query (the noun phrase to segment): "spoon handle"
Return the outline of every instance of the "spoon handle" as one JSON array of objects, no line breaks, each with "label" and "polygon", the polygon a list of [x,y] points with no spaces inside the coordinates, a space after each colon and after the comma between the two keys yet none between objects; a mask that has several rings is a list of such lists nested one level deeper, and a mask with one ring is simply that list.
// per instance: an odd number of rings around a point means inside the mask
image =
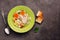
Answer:
[{"label": "spoon handle", "polygon": [[6,21],[4,16],[4,12],[5,11],[1,10],[3,12],[1,13],[5,24],[6,24]]}]

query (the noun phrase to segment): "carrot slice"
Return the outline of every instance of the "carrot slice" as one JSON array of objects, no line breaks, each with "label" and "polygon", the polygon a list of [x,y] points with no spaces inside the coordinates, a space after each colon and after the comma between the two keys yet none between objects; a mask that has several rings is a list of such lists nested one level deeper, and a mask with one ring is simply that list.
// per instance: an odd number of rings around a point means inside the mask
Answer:
[{"label": "carrot slice", "polygon": [[23,9],[20,13],[22,15],[26,14],[25,13]]},{"label": "carrot slice", "polygon": [[17,19],[18,18],[18,14],[16,12],[13,16]]}]

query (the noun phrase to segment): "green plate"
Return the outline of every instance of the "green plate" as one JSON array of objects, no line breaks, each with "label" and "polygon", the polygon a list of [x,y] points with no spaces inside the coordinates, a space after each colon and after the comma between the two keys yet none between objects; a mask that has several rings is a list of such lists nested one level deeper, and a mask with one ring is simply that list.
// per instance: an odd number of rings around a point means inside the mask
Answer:
[{"label": "green plate", "polygon": [[[17,6],[11,9],[8,15],[8,19],[6,20],[8,20],[8,24],[12,30],[19,33],[23,33],[27,32],[32,29],[33,26],[35,22],[35,17],[33,12],[29,7],[21,5],[22,6]],[[31,21],[30,19],[29,24],[27,24],[22,28],[20,28],[14,25],[13,18],[13,14],[17,11],[19,10],[25,10],[31,18]]]}]

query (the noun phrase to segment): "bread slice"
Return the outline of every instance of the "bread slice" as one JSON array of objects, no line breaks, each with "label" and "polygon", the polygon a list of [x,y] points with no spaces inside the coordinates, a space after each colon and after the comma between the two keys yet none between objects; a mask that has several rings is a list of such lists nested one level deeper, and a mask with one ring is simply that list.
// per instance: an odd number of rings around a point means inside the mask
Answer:
[{"label": "bread slice", "polygon": [[36,22],[41,23],[42,23],[43,19],[43,15],[42,11],[38,11],[37,15],[35,16],[37,16],[36,21]]}]

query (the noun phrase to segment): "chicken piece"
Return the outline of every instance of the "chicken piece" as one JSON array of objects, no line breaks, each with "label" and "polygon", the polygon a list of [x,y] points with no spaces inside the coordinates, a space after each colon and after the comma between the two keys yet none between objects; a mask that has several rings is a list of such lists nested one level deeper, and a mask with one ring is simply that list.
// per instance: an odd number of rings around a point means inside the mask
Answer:
[{"label": "chicken piece", "polygon": [[20,15],[21,18],[23,23],[25,23],[23,24],[27,23],[28,17],[28,15],[23,15],[25,16]]},{"label": "chicken piece", "polygon": [[43,15],[42,11],[38,11],[37,15],[35,16],[37,16],[36,21],[36,22],[41,23],[42,23],[43,19]]},{"label": "chicken piece", "polygon": [[25,25],[23,23],[20,23],[19,27],[21,28]]},{"label": "chicken piece", "polygon": [[21,29],[24,25],[23,22],[18,19],[18,20],[15,21],[18,25]]}]

